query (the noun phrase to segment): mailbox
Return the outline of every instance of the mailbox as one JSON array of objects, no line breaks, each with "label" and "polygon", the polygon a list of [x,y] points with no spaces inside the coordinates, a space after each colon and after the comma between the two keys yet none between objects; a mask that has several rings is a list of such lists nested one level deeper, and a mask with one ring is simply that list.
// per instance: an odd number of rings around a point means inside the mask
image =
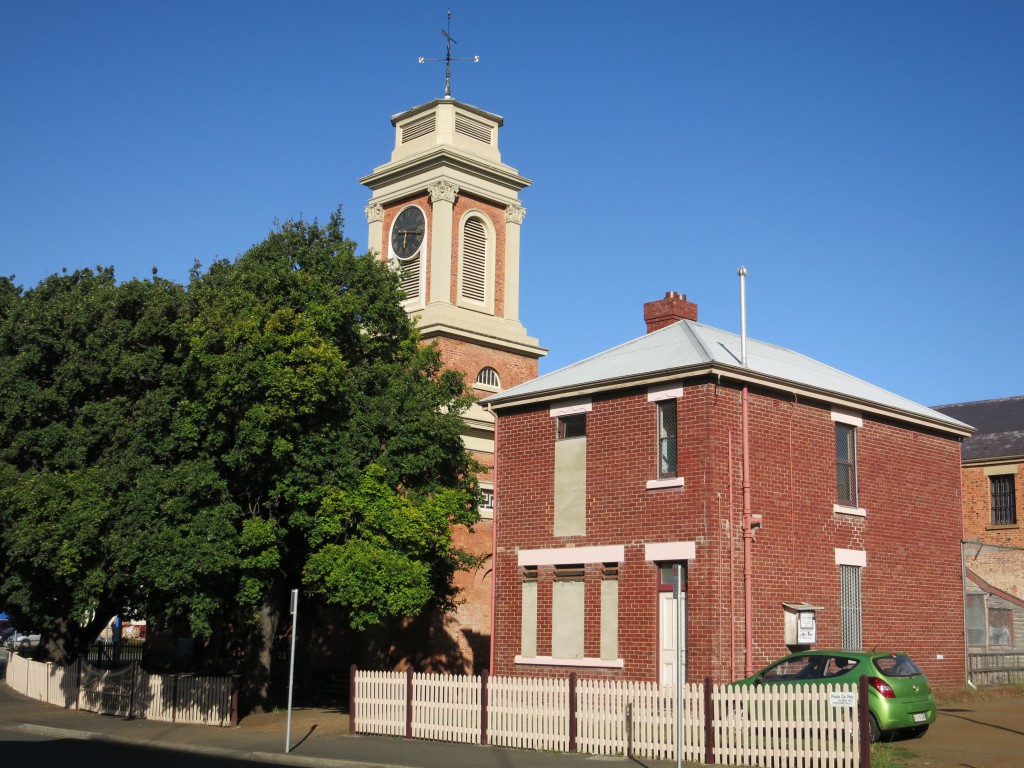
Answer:
[{"label": "mailbox", "polygon": [[806,603],[783,603],[785,620],[785,645],[790,646],[809,646],[817,643],[817,612],[824,608]]}]

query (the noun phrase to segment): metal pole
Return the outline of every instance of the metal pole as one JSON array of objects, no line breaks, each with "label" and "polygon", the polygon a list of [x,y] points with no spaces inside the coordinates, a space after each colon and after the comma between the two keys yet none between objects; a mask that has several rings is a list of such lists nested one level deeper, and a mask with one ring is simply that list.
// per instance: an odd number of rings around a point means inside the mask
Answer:
[{"label": "metal pole", "polygon": [[676,760],[677,768],[681,768],[682,764],[681,753],[682,717],[682,685],[683,681],[682,664],[682,610],[681,589],[682,565],[677,563],[673,565],[673,595],[676,606],[676,640],[675,644],[676,688]]},{"label": "metal pole", "polygon": [[294,588],[291,592],[291,599],[290,610],[292,617],[291,655],[290,664],[288,695],[287,723],[286,734],[286,753],[290,753],[291,739],[291,725],[295,659],[297,628],[298,600],[298,590]]}]

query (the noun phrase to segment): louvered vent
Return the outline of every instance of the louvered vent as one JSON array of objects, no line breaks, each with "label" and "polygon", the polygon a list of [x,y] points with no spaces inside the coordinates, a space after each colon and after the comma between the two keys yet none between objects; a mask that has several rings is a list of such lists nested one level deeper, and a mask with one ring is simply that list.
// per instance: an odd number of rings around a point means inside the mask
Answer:
[{"label": "louvered vent", "polygon": [[402,128],[402,144],[406,143],[420,137],[427,135],[435,130],[435,115],[431,114],[421,119],[407,125]]},{"label": "louvered vent", "polygon": [[484,303],[486,298],[486,232],[483,222],[478,218],[473,217],[467,220],[464,226],[463,237],[462,280],[462,296],[468,300]]},{"label": "louvered vent", "polygon": [[415,256],[402,263],[400,269],[400,283],[401,289],[405,292],[407,300],[418,300],[420,297],[420,267],[421,253],[417,253]]},{"label": "louvered vent", "polygon": [[491,126],[469,118],[461,114],[456,114],[455,123],[455,127],[456,133],[475,139],[488,144],[491,144]]}]

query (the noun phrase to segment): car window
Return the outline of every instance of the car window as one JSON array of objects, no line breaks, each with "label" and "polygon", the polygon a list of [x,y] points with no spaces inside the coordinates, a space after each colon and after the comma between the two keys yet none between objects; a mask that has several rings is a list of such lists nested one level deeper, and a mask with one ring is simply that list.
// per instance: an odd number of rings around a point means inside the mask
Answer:
[{"label": "car window", "polygon": [[824,678],[834,678],[845,674],[854,670],[860,661],[854,658],[841,656],[830,656],[826,660],[822,676]]},{"label": "car window", "polygon": [[909,657],[903,654],[891,654],[891,655],[874,658],[873,662],[876,668],[884,675],[890,677],[910,677],[923,674],[917,666]]},{"label": "car window", "polygon": [[819,677],[818,673],[821,657],[813,656],[801,656],[784,660],[766,670],[763,676],[763,680],[768,683],[779,682],[786,682],[796,680],[810,680]]}]

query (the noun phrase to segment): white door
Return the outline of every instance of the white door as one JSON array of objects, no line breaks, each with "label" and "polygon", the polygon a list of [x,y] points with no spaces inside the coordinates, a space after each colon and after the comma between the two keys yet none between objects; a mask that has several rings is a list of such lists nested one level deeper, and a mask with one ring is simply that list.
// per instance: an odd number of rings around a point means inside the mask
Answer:
[{"label": "white door", "polygon": [[678,609],[672,592],[659,592],[659,682],[661,686],[674,686],[676,682],[676,624],[678,615],[682,621],[681,632],[681,645],[682,678],[686,682],[686,592],[680,594]]}]

